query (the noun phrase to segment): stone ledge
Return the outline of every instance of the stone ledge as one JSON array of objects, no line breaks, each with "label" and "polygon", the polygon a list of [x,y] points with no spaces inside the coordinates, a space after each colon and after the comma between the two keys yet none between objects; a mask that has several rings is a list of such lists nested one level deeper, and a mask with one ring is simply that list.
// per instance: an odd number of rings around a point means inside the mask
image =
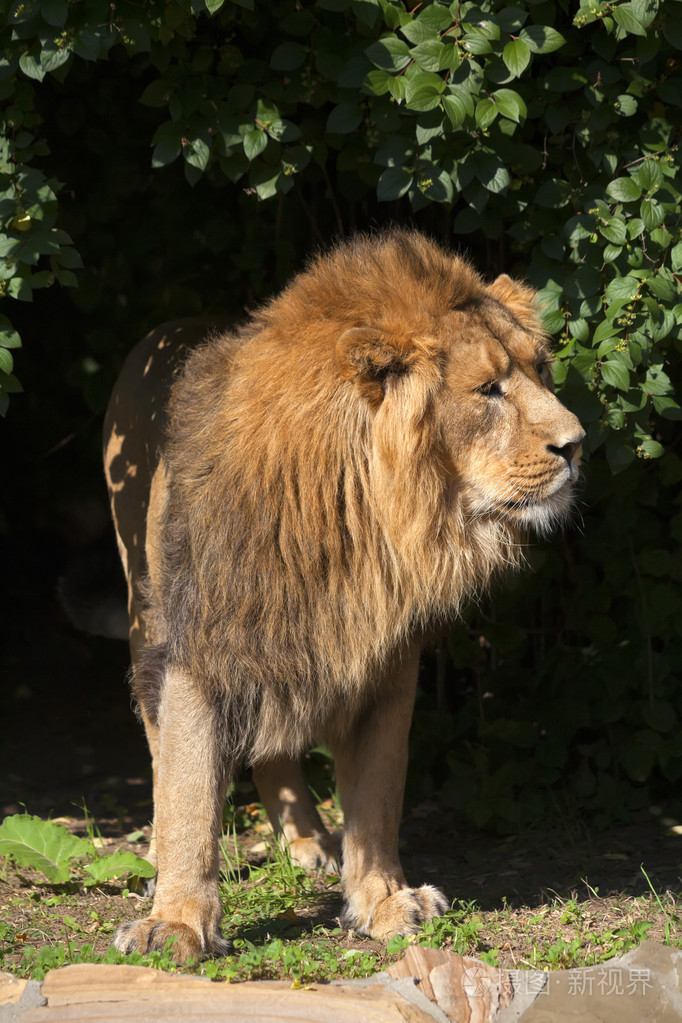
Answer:
[{"label": "stone ledge", "polygon": [[290,982],[268,981],[229,984],[133,966],[76,965],[49,972],[41,984],[0,973],[0,1023],[75,1023],[79,1021],[115,1021],[184,1019],[194,1023],[229,1018],[232,1023],[269,1023],[274,1020],[295,1023],[481,1023],[649,1023],[680,1023],[682,1019],[682,951],[649,941],[624,956],[587,969],[553,972],[503,970],[441,949],[410,947],[403,958],[384,972],[364,980],[292,988]]}]

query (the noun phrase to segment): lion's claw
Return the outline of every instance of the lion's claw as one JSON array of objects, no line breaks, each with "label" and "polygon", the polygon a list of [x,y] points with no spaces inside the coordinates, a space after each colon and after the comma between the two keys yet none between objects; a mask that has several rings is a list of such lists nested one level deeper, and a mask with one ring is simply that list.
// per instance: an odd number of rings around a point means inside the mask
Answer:
[{"label": "lion's claw", "polygon": [[121,925],[116,932],[114,944],[119,951],[125,954],[135,951],[145,954],[155,951],[164,951],[170,939],[174,939],[168,949],[174,961],[183,962],[191,958],[196,959],[209,955],[229,955],[233,948],[232,943],[217,932],[208,940],[202,938],[194,929],[183,923],[167,921],[159,918],[148,918]]}]

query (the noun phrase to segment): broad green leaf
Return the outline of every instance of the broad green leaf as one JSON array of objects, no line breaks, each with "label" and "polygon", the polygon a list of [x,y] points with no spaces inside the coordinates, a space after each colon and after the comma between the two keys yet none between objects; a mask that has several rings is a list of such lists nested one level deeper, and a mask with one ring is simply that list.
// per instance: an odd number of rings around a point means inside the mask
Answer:
[{"label": "broad green leaf", "polygon": [[420,193],[430,200],[437,202],[451,202],[454,192],[452,180],[446,171],[433,167],[428,172],[424,172],[422,178],[418,181],[418,186]]},{"label": "broad green leaf", "polygon": [[43,19],[50,25],[56,27],[60,27],[64,25],[66,21],[68,12],[68,6],[66,0],[41,0],[40,8]]},{"label": "broad green leaf", "polygon": [[638,292],[639,286],[638,281],[630,276],[624,277],[617,277],[612,280],[607,287],[605,292],[605,296],[608,301],[613,301],[619,299],[631,300],[635,298]]},{"label": "broad green leaf", "polygon": [[0,347],[0,371],[8,375],[12,373],[14,366],[13,357],[8,349],[4,347]]},{"label": "broad green leaf", "polygon": [[294,70],[301,66],[306,60],[309,51],[306,47],[299,43],[289,41],[281,44],[273,51],[270,61],[270,66],[273,70],[284,71],[289,71]]},{"label": "broad green leaf", "polygon": [[665,211],[660,203],[653,198],[645,197],[642,201],[640,209],[640,215],[646,229],[650,232],[662,224],[665,218]]},{"label": "broad green leaf", "polygon": [[187,145],[183,146],[182,151],[185,161],[191,166],[202,172],[205,170],[210,158],[210,146],[200,138],[190,139]]},{"label": "broad green leaf", "polygon": [[630,372],[624,361],[618,359],[614,357],[601,363],[601,374],[604,381],[622,391],[627,391],[630,386]]},{"label": "broad green leaf", "polygon": [[622,246],[627,242],[627,233],[625,221],[622,217],[614,216],[605,224],[599,224],[599,233],[610,242],[615,245]]},{"label": "broad green leaf", "polygon": [[631,176],[617,178],[608,184],[606,190],[609,195],[617,201],[622,202],[626,202],[633,201],[640,198],[642,193],[641,185]]},{"label": "broad green leaf", "polygon": [[661,444],[650,437],[646,437],[638,447],[637,452],[639,455],[647,458],[659,458],[663,455],[665,450]]},{"label": "broad green leaf", "polygon": [[521,37],[509,42],[504,48],[502,56],[505,64],[513,76],[519,77],[530,63],[531,57],[531,52],[528,46]]},{"label": "broad green leaf", "polygon": [[326,130],[332,133],[341,134],[347,134],[352,132],[358,127],[362,120],[363,112],[359,104],[351,102],[342,102],[335,107],[331,112],[328,118],[326,126]]},{"label": "broad green leaf", "polygon": [[660,186],[663,182],[663,175],[659,163],[653,159],[648,159],[642,163],[633,176],[643,190],[648,191],[656,186]]},{"label": "broad green leaf", "polygon": [[647,371],[644,383],[642,385],[642,389],[646,394],[653,395],[665,395],[673,392],[673,387],[669,377],[665,371],[658,365],[652,365]]},{"label": "broad green leaf", "polygon": [[563,35],[550,26],[532,25],[522,29],[519,35],[519,39],[526,44],[531,53],[544,54],[556,51],[564,45],[566,41]]},{"label": "broad green leaf", "polygon": [[3,347],[12,349],[22,347],[22,344],[20,336],[17,331],[13,329],[7,320],[3,317],[5,324],[0,329],[0,343]]},{"label": "broad green leaf", "polygon": [[411,60],[411,52],[407,43],[393,36],[388,36],[367,47],[364,52],[370,61],[378,67],[387,70],[394,71],[403,70]]},{"label": "broad green leaf", "polygon": [[86,855],[93,850],[90,843],[69,833],[63,826],[26,814],[20,814],[5,818],[0,826],[0,855],[9,857],[19,865],[41,871],[52,883],[63,883],[69,879],[69,864],[72,859]]},{"label": "broad green leaf", "polygon": [[592,336],[592,343],[594,348],[604,340],[618,335],[620,330],[613,321],[612,319],[607,319],[598,324]]},{"label": "broad green leaf", "polygon": [[538,205],[550,208],[560,208],[566,205],[570,199],[571,189],[567,181],[555,178],[551,178],[544,181],[540,186],[537,192],[535,199]]},{"label": "broad green leaf", "polygon": [[505,190],[510,183],[510,174],[498,157],[490,153],[484,153],[479,151],[474,154],[472,161],[476,177],[488,192],[496,194]]},{"label": "broad green leaf", "polygon": [[615,111],[619,116],[628,117],[636,113],[638,107],[637,100],[632,96],[628,94],[620,94],[616,99],[614,106]]},{"label": "broad green leaf", "polygon": [[44,68],[28,50],[21,54],[19,61],[19,66],[26,76],[41,82],[45,76],[47,69]]},{"label": "broad green leaf", "polygon": [[[363,81],[363,92],[372,95],[380,96],[385,94],[390,91],[391,84],[394,80],[392,75],[387,71],[376,69],[369,71]],[[399,80],[404,84],[404,79]]]},{"label": "broad green leaf", "polygon": [[457,51],[454,45],[447,45],[439,40],[430,40],[422,43],[412,49],[412,57],[421,69],[432,72],[438,72],[454,66],[458,63]]},{"label": "broad green leaf", "polygon": [[526,105],[520,95],[512,90],[503,88],[495,91],[492,98],[503,115],[514,122],[518,122],[522,119],[525,120],[527,113]]},{"label": "broad green leaf", "polygon": [[161,140],[154,148],[151,162],[153,168],[159,168],[167,165],[174,161],[180,154],[181,146],[179,141],[168,138]]},{"label": "broad green leaf", "polygon": [[98,883],[125,875],[132,874],[138,877],[153,877],[156,872],[156,868],[146,860],[137,856],[131,852],[119,852],[104,856],[85,866],[85,870],[92,878],[91,884]]},{"label": "broad green leaf", "polygon": [[400,198],[408,191],[413,179],[413,172],[403,167],[392,167],[383,171],[379,178],[377,185],[377,198],[381,201],[388,201]]},{"label": "broad green leaf", "polygon": [[498,108],[492,99],[486,97],[479,100],[475,109],[475,117],[476,123],[480,128],[484,130],[490,126],[498,115]]},{"label": "broad green leaf", "polygon": [[[406,83],[405,100],[407,107],[418,110],[429,110],[440,103],[440,95],[446,88],[445,82],[438,75],[428,72],[419,72],[408,79]],[[432,103],[435,95],[436,103]]]},{"label": "broad green leaf", "polygon": [[251,161],[263,152],[267,146],[268,137],[265,131],[255,126],[245,134],[243,141],[243,146],[246,157]]},{"label": "broad green leaf", "polygon": [[633,3],[625,3],[613,7],[610,13],[616,23],[628,33],[643,36],[647,35],[644,27],[637,16]]}]

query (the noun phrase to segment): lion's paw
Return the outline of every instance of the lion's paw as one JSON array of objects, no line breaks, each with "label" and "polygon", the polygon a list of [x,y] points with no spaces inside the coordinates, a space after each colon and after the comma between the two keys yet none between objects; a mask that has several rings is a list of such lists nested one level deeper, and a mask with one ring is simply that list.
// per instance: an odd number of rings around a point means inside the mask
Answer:
[{"label": "lion's paw", "polygon": [[308,872],[322,871],[327,874],[338,874],[340,870],[339,862],[340,850],[340,842],[338,837],[330,835],[314,837],[303,837],[292,840],[288,845],[292,861]]},{"label": "lion's paw", "polygon": [[433,918],[441,915],[449,909],[448,901],[440,890],[429,884],[416,889],[408,888],[402,889],[378,903],[367,920],[358,920],[349,907],[345,910],[341,920],[342,925],[379,940],[386,940],[395,935],[407,936],[416,932],[427,922]]},{"label": "lion's paw", "polygon": [[228,955],[233,949],[232,943],[223,937],[218,931],[208,940],[199,935],[195,930],[185,924],[151,917],[138,921],[134,921],[120,926],[115,934],[114,945],[121,952],[125,954],[135,951],[147,954],[153,951],[163,951],[169,939],[175,939],[169,949],[174,962],[183,962],[191,958],[197,959],[206,955]]}]

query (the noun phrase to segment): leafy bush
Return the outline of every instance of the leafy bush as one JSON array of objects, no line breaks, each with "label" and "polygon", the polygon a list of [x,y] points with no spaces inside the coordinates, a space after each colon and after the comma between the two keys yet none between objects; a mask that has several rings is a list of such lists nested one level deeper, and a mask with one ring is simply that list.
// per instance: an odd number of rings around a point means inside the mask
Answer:
[{"label": "leafy bush", "polygon": [[14,861],[17,865],[39,871],[52,883],[64,883],[70,879],[71,869],[74,863],[86,859],[93,860],[83,868],[90,878],[84,882],[91,885],[129,874],[141,877],[153,877],[156,869],[147,861],[129,852],[119,852],[104,856],[100,855],[91,841],[71,834],[63,825],[26,814],[6,816],[0,825],[0,856]]},{"label": "leafy bush", "polygon": [[[548,806],[548,793],[571,774],[573,799],[612,813],[651,795],[645,781],[677,781],[682,761],[675,743],[681,658],[678,550],[682,529],[678,492],[682,464],[678,458],[682,247],[679,162],[682,6],[672,0],[561,0],[405,3],[400,0],[318,0],[302,7],[292,0],[177,0],[140,5],[102,0],[18,0],[12,5],[0,71],[4,132],[0,153],[0,288],[11,299],[28,302],[36,289],[80,283],[69,308],[85,338],[41,353],[41,359],[98,410],[125,349],[115,325],[142,326],[168,315],[221,307],[234,312],[282,282],[313,242],[378,221],[411,219],[449,240],[465,241],[482,269],[524,273],[540,291],[547,329],[557,339],[556,379],[562,398],[587,425],[589,466],[583,537],[531,554],[542,574],[509,583],[490,609],[471,613],[466,644],[454,633],[436,671],[437,721],[421,710],[415,740],[425,779],[479,819],[515,819]],[[8,316],[0,322],[0,412],[19,385],[12,373],[19,336],[9,320],[32,322],[8,301]],[[459,678],[470,694],[463,700],[441,685],[446,676]],[[121,216],[144,205],[145,218]]]}]

